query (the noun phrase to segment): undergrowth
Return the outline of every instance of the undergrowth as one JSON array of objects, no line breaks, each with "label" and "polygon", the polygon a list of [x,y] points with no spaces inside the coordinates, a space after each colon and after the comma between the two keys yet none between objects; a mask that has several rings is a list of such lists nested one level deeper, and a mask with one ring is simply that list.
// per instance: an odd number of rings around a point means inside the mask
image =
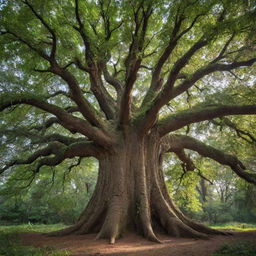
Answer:
[{"label": "undergrowth", "polygon": [[256,244],[251,241],[239,241],[234,244],[225,244],[213,254],[210,256],[256,256]]}]

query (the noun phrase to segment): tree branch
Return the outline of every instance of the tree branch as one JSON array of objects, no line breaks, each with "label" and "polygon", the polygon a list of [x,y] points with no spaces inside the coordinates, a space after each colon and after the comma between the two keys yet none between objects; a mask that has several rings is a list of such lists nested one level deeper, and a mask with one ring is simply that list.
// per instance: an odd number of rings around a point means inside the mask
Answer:
[{"label": "tree branch", "polygon": [[68,70],[65,70],[59,66],[56,62],[54,62],[51,67],[50,69],[52,73],[56,74],[61,77],[64,81],[66,81],[71,91],[71,97],[76,103],[80,110],[82,114],[91,124],[100,128],[104,127],[104,125],[100,118],[96,113],[96,112],[89,102],[86,100],[76,79]]},{"label": "tree branch", "polygon": [[169,132],[174,131],[183,127],[190,124],[203,121],[225,116],[232,115],[249,115],[256,114],[256,105],[247,105],[243,106],[233,105],[214,105],[198,104],[200,105],[187,110],[181,111],[176,114],[170,116],[159,121],[157,125],[160,135],[163,136]]},{"label": "tree branch", "polygon": [[208,41],[205,39],[201,39],[195,43],[181,58],[177,60],[173,67],[168,76],[167,82],[165,83],[164,87],[161,92],[157,96],[150,104],[146,109],[146,112],[142,113],[143,117],[144,116],[142,121],[141,122],[141,127],[140,129],[143,134],[145,132],[152,127],[155,122],[157,118],[158,113],[162,106],[163,106],[168,103],[172,94],[173,87],[175,82],[178,78],[179,73],[183,67],[185,67],[188,62],[191,58],[198,50],[207,45]]},{"label": "tree branch", "polygon": [[197,152],[201,155],[212,159],[216,161],[221,164],[229,166],[237,175],[248,182],[256,185],[256,174],[245,171],[245,167],[242,163],[237,157],[223,152],[213,147],[207,145],[191,137],[183,135],[173,135],[163,139],[163,146],[166,151],[170,151],[184,149],[189,149]]},{"label": "tree branch", "polygon": [[170,100],[178,96],[187,90],[191,87],[199,80],[207,75],[208,75],[214,72],[221,71],[229,71],[236,68],[252,66],[256,61],[256,57],[245,61],[235,62],[234,62],[230,64],[223,64],[217,63],[211,64],[213,63],[208,64],[207,66],[197,70],[194,74],[190,76],[186,79],[180,84],[176,87],[172,89],[171,95],[169,99]]},{"label": "tree branch", "polygon": [[195,168],[195,166],[193,162],[189,156],[185,153],[184,149],[180,149],[178,150],[173,150],[173,151],[177,156],[183,163],[183,167],[184,167],[186,171],[193,171]]},{"label": "tree branch", "polygon": [[39,99],[32,94],[20,95],[15,94],[11,96],[10,94],[6,95],[7,94],[2,94],[1,98],[0,111],[2,111],[7,108],[13,105],[25,104],[33,106],[43,110],[56,116],[63,127],[64,127],[72,132],[79,132],[97,143],[101,145],[110,146],[114,142],[110,135],[95,127],[91,126],[88,122],[84,120],[74,116],[57,106],[46,102]]},{"label": "tree branch", "polygon": [[79,12],[79,0],[75,0],[75,16],[79,27],[74,26],[74,29],[78,31],[84,43],[85,49],[85,58],[87,62],[88,65],[93,62],[93,55],[91,51],[91,47],[89,38],[86,34],[84,30],[84,26],[81,19]]},{"label": "tree branch", "polygon": [[157,93],[162,86],[161,82],[160,75],[162,68],[172,53],[176,46],[179,40],[180,39],[187,33],[192,29],[196,22],[202,14],[197,15],[192,22],[191,25],[184,30],[178,34],[180,30],[183,20],[184,22],[184,17],[182,16],[181,15],[178,19],[178,15],[177,13],[175,24],[168,44],[164,51],[161,55],[158,61],[153,70],[152,75],[151,84],[149,89],[145,96],[141,105],[142,106],[144,106],[154,98],[156,93]]},{"label": "tree branch", "polygon": [[151,3],[144,9],[144,3],[142,0],[134,12],[134,16],[135,28],[132,37],[132,41],[130,46],[128,55],[125,61],[126,70],[125,81],[125,85],[121,100],[119,118],[119,123],[122,127],[122,125],[127,125],[130,119],[131,103],[131,92],[134,84],[137,78],[137,74],[141,64],[142,60],[141,56],[138,54],[142,52],[146,35],[148,24],[149,19],[153,11]]},{"label": "tree branch", "polygon": [[97,100],[99,104],[101,109],[105,114],[107,119],[109,120],[113,120],[115,116],[115,103],[112,97],[108,92],[104,86],[101,76],[102,71],[98,66],[97,64],[94,64],[89,74],[90,75],[91,89]]},{"label": "tree branch", "polygon": [[0,171],[0,175],[1,174],[13,166],[20,165],[31,164],[35,162],[38,158],[42,158],[36,162],[36,168],[34,171],[35,173],[39,172],[40,168],[45,165],[48,166],[55,166],[59,164],[66,159],[76,157],[90,157],[92,156],[97,158],[104,150],[91,142],[77,142],[73,143],[68,146],[58,142],[55,142],[50,144],[46,147],[35,152],[28,157],[27,158],[14,160],[5,165]]},{"label": "tree branch", "polygon": [[236,132],[237,136],[241,138],[247,142],[253,144],[251,143],[256,143],[256,139],[250,132],[242,130],[239,128],[238,128],[236,124],[232,122],[227,118],[221,118],[221,120],[219,123],[217,120],[213,120],[211,121],[214,125],[221,126],[226,126],[230,128]]},{"label": "tree branch", "polygon": [[5,165],[5,167],[0,170],[0,174],[1,174],[5,171],[11,167],[15,165],[19,165],[30,164],[37,160],[37,159],[41,157],[46,156],[53,154],[57,154],[59,152],[60,148],[63,148],[63,145],[60,143],[55,142],[50,144],[46,147],[35,152],[28,157],[23,159],[17,159],[12,161]]},{"label": "tree branch", "polygon": [[27,5],[31,10],[33,13],[37,18],[50,33],[52,38],[52,48],[51,52],[50,57],[51,60],[55,59],[56,52],[57,46],[57,40],[56,35],[54,31],[49,25],[43,18],[34,8],[29,2],[28,0],[24,0],[23,3]]},{"label": "tree branch", "polygon": [[50,63],[50,68],[46,70],[38,70],[36,71],[43,72],[50,72],[57,75],[63,79],[68,85],[71,92],[71,98],[75,101],[77,105],[80,109],[82,114],[91,124],[100,128],[104,126],[102,121],[100,119],[96,112],[89,102],[85,99],[82,93],[78,83],[76,79],[69,71],[64,68],[60,67],[54,58],[55,54],[51,56],[49,56],[39,49],[35,47],[30,43],[15,33],[10,31],[6,31],[6,33],[8,33],[12,35],[16,38],[22,43],[26,45],[32,50],[36,52]]},{"label": "tree branch", "polygon": [[40,56],[45,59],[45,60],[50,61],[50,57],[42,50],[37,48],[32,44],[26,40],[25,39],[14,32],[7,30],[6,29],[5,34],[9,34],[13,36],[13,37],[17,39],[17,41],[18,41],[25,45],[30,49],[35,52]]},{"label": "tree branch", "polygon": [[110,74],[108,70],[106,64],[104,68],[103,67],[103,72],[104,78],[106,81],[108,83],[113,86],[116,90],[117,93],[121,93],[122,88],[123,86],[120,81]]}]

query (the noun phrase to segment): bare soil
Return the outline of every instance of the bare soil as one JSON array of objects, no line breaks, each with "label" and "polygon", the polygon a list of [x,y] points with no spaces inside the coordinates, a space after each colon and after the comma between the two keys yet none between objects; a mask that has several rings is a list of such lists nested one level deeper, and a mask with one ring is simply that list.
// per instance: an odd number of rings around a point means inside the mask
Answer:
[{"label": "bare soil", "polygon": [[211,236],[209,240],[201,240],[169,237],[164,235],[157,235],[162,240],[163,244],[160,244],[148,241],[141,237],[131,233],[126,234],[124,237],[116,241],[115,245],[110,245],[107,240],[95,240],[95,235],[91,234],[87,235],[72,235],[60,237],[51,237],[38,233],[26,233],[21,235],[23,244],[37,247],[50,246],[60,250],[69,250],[72,256],[90,256],[107,255],[122,256],[126,255],[133,256],[198,256],[206,256],[210,255],[222,245],[226,243],[234,243],[239,240],[248,240],[256,242],[256,231],[246,231],[242,232],[232,232],[233,235],[225,236]]}]

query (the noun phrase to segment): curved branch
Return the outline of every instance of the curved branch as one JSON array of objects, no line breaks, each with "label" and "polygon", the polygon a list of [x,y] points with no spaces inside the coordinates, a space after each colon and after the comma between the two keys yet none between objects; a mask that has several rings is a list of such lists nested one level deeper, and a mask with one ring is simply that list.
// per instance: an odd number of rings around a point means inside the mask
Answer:
[{"label": "curved branch", "polygon": [[55,62],[51,64],[50,72],[51,72],[61,77],[68,85],[71,92],[71,97],[75,102],[80,110],[82,114],[91,124],[96,126],[100,128],[100,127],[104,127],[102,120],[100,118],[91,104],[87,101],[83,95],[82,91],[75,77],[69,71],[62,68]]},{"label": "curved branch", "polygon": [[186,79],[180,84],[174,88],[172,90],[171,95],[169,99],[170,100],[175,98],[187,90],[194,85],[197,81],[210,74],[219,71],[230,71],[237,68],[244,67],[252,66],[256,61],[256,58],[254,58],[244,61],[235,62],[228,64],[215,63],[211,63],[205,67],[199,69],[193,73],[190,77]]},{"label": "curved branch", "polygon": [[45,59],[45,60],[50,61],[50,57],[41,49],[36,48],[32,43],[26,40],[22,37],[20,36],[16,33],[12,31],[7,30],[0,34],[8,34],[15,38],[16,40],[25,45],[30,49],[35,52],[40,56]]},{"label": "curved branch", "polygon": [[66,159],[76,157],[90,157],[92,156],[97,158],[102,151],[99,147],[94,144],[90,142],[77,142],[79,143],[74,143],[69,146],[65,148],[62,148],[58,153],[53,156],[51,156],[41,159],[37,164],[37,168],[36,166],[35,172],[39,172],[41,167],[46,166],[56,166],[62,162]]},{"label": "curved branch", "polygon": [[[59,118],[53,117],[49,117],[51,118],[46,119],[42,125],[39,125],[33,126],[28,130],[32,130],[34,129],[38,131],[44,130],[50,127],[54,124],[58,124],[61,125],[60,120],[57,119]],[[77,112],[79,111],[78,107],[72,106],[65,108],[64,110],[69,113]]]},{"label": "curved branch", "polygon": [[[91,89],[97,100],[99,104],[101,109],[105,114],[108,120],[114,119],[114,112],[115,114],[114,105],[114,100],[103,85],[101,78],[101,70],[97,65],[97,61],[94,60],[94,55],[91,49],[91,44],[90,39],[85,32],[84,25],[82,21],[81,17],[79,13],[79,0],[75,0],[75,14],[77,22],[80,27],[74,27],[80,34],[84,43],[85,49],[85,57],[88,67],[84,67],[78,60],[76,63],[80,69],[82,69],[89,73],[91,85]],[[103,122],[98,122],[97,127],[103,127]],[[96,117],[94,121],[98,119],[96,115],[93,115]],[[91,108],[90,112],[94,113]]]},{"label": "curved branch", "polygon": [[105,146],[112,146],[113,141],[110,135],[99,129],[90,125],[87,121],[74,116],[70,114],[61,108],[57,106],[38,99],[35,95],[31,94],[18,95],[16,94],[10,95],[2,94],[1,99],[2,101],[0,105],[0,112],[7,108],[13,105],[26,104],[31,105],[43,110],[56,116],[62,125],[64,127],[72,132],[79,132],[99,144]]},{"label": "curved branch", "polygon": [[134,21],[135,25],[134,30],[132,36],[132,41],[130,45],[128,55],[125,60],[126,71],[125,78],[125,87],[122,95],[120,107],[119,120],[120,125],[126,125],[130,122],[131,100],[131,93],[135,82],[137,78],[137,74],[141,65],[142,59],[140,54],[143,50],[148,24],[149,19],[153,12],[152,3],[149,2],[146,8],[144,6],[144,1],[141,1],[134,12]]},{"label": "curved branch", "polygon": [[196,52],[205,46],[209,43],[209,41],[203,38],[201,38],[180,58],[176,61],[168,76],[167,80],[162,90],[161,91],[149,105],[147,109],[146,108],[146,113],[143,113],[144,116],[141,127],[141,131],[144,132],[148,130],[153,125],[156,120],[159,110],[166,104],[167,104],[171,97],[173,89],[173,87],[176,81],[181,70],[186,66],[190,59],[194,56]]},{"label": "curved branch", "polygon": [[57,40],[56,35],[54,31],[49,25],[43,18],[34,8],[29,2],[28,0],[24,0],[23,3],[27,5],[31,10],[38,20],[42,23],[44,27],[48,30],[52,37],[52,48],[50,56],[51,57],[49,58],[53,60],[55,57],[57,46]]},{"label": "curved branch", "polygon": [[[65,136],[57,133],[53,133],[45,135],[41,134],[43,133],[34,132],[27,128],[28,127],[22,126],[24,127],[19,127],[12,129],[0,129],[0,134],[10,135],[10,137],[25,137],[30,139],[31,140],[31,144],[35,145],[36,144],[42,144],[52,142],[59,142],[64,144],[68,146],[69,145],[73,143],[86,141],[87,140],[83,137],[75,137]],[[7,144],[11,141],[7,139]],[[8,135],[7,138],[9,137]]]},{"label": "curved branch", "polygon": [[91,85],[91,90],[96,98],[102,111],[104,112],[108,120],[113,120],[115,115],[115,103],[112,97],[108,92],[104,86],[103,83],[101,76],[102,71],[97,67],[94,63],[92,67],[91,65],[91,71],[89,72]]},{"label": "curved branch", "polygon": [[47,156],[52,154],[56,154],[62,147],[63,149],[63,145],[60,143],[54,142],[56,143],[52,143],[46,147],[35,152],[28,157],[23,159],[18,159],[14,160],[9,163],[5,165],[5,167],[0,170],[0,174],[1,174],[8,169],[13,166],[16,165],[30,164],[37,160],[40,157]]},{"label": "curved branch", "polygon": [[158,60],[158,61],[153,70],[152,75],[151,84],[149,89],[146,95],[143,100],[142,105],[143,106],[152,99],[153,99],[155,94],[160,88],[160,75],[162,68],[171,54],[175,48],[179,40],[187,33],[191,30],[197,21],[203,14],[199,14],[193,19],[192,23],[188,27],[178,34],[179,31],[182,23],[184,21],[184,17],[180,17],[177,19],[176,17],[175,25],[172,32],[172,36],[171,36],[168,44],[164,51]]},{"label": "curved branch", "polygon": [[212,120],[211,123],[213,123],[215,125],[222,127],[222,126],[226,126],[230,128],[236,132],[237,136],[249,143],[256,143],[256,139],[250,132],[243,130],[239,129],[236,124],[232,122],[227,118],[221,118],[221,121],[219,122],[216,120]]},{"label": "curved branch", "polygon": [[46,147],[35,152],[28,157],[23,159],[18,159],[14,160],[7,164],[0,170],[0,174],[1,174],[8,169],[13,166],[18,165],[31,164],[35,162],[38,158],[42,158],[36,163],[36,168],[34,172],[39,172],[40,168],[45,165],[50,166],[55,166],[57,165],[66,159],[76,157],[89,157],[94,156],[92,157],[98,158],[102,151],[104,150],[91,142],[79,142],[73,143],[68,146],[58,142],[55,142],[50,144]]},{"label": "curved branch", "polygon": [[195,166],[193,162],[189,156],[185,153],[184,149],[180,149],[178,150],[173,150],[173,151],[177,156],[183,163],[183,167],[185,168],[185,171],[193,171],[195,168]]},{"label": "curved branch", "polygon": [[173,135],[163,139],[163,148],[165,152],[171,151],[175,151],[183,149],[189,149],[197,152],[201,155],[212,159],[216,161],[221,164],[229,166],[237,175],[248,182],[256,185],[256,173],[250,173],[246,171],[245,172],[246,168],[240,160],[235,156],[228,154],[217,149],[211,146],[205,144],[191,137],[183,135]]},{"label": "curved branch", "polygon": [[122,85],[120,81],[110,74],[108,70],[106,64],[104,68],[103,67],[103,72],[104,78],[108,84],[109,83],[111,85],[116,89],[117,93],[120,93],[122,89]]},{"label": "curved branch", "polygon": [[[56,45],[53,44],[51,55],[49,56],[41,49],[36,48],[34,45],[27,40],[12,31],[6,30],[3,34],[9,34],[16,38],[20,42],[28,47],[50,63],[50,68],[45,70],[40,71],[43,72],[50,72],[62,78],[68,85],[71,92],[71,97],[75,102],[79,108],[82,114],[91,124],[96,126],[100,128],[104,126],[102,121],[100,119],[92,105],[87,101],[83,95],[80,87],[74,75],[64,68],[60,67],[55,58]],[[54,31],[49,27],[47,27],[48,31],[54,34]],[[41,22],[44,22],[41,16],[37,14]],[[33,6],[29,5],[33,11]],[[48,24],[42,23],[46,26]],[[24,1],[28,4],[27,0]],[[39,72],[40,70],[35,70]]]},{"label": "curved branch", "polygon": [[176,114],[170,116],[158,122],[158,127],[160,135],[163,136],[169,132],[179,129],[187,125],[194,123],[212,119],[219,117],[230,115],[249,115],[256,114],[256,105],[236,106],[238,105],[207,105],[201,104],[199,105],[187,110],[181,111]]}]

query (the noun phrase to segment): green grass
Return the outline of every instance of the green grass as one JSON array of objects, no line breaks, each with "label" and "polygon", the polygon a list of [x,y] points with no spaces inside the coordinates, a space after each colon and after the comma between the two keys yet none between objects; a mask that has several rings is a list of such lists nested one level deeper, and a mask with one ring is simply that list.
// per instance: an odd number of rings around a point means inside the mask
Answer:
[{"label": "green grass", "polygon": [[5,226],[0,226],[0,256],[67,256],[69,255],[68,251],[57,251],[53,248],[48,246],[41,248],[36,248],[28,246],[23,246],[20,241],[19,236],[20,233],[33,232],[42,232],[44,233],[58,230],[66,226],[59,224],[55,225],[27,225]]},{"label": "green grass", "polygon": [[[35,248],[21,245],[19,237],[19,233],[36,232],[45,233],[55,231],[63,228],[67,226],[62,224],[46,225],[41,224],[39,225],[34,225],[29,224],[25,225],[0,226],[0,256],[67,256],[70,254],[66,251],[57,251],[51,247]],[[225,244],[214,254],[211,256],[237,256],[235,255],[244,256],[256,256],[256,246],[247,241],[242,241],[235,244]],[[210,226],[217,229],[222,229],[238,231],[243,231],[256,230],[256,224],[238,223],[226,223],[228,224],[214,225]],[[241,254],[236,254],[238,252]]]},{"label": "green grass", "polygon": [[256,244],[250,241],[237,241],[236,243],[230,244],[225,244],[213,254],[210,256],[256,256]]},{"label": "green grass", "polygon": [[48,225],[40,224],[36,225],[30,224],[23,224],[21,225],[16,225],[4,226],[0,226],[0,232],[3,233],[14,233],[12,232],[19,233],[23,233],[34,232],[45,233],[54,231],[65,228],[66,226],[62,224],[56,224]]},{"label": "green grass", "polygon": [[256,224],[240,223],[228,223],[224,224],[220,224],[214,225],[210,225],[210,227],[217,229],[231,230],[234,231],[251,231],[256,230]]}]

